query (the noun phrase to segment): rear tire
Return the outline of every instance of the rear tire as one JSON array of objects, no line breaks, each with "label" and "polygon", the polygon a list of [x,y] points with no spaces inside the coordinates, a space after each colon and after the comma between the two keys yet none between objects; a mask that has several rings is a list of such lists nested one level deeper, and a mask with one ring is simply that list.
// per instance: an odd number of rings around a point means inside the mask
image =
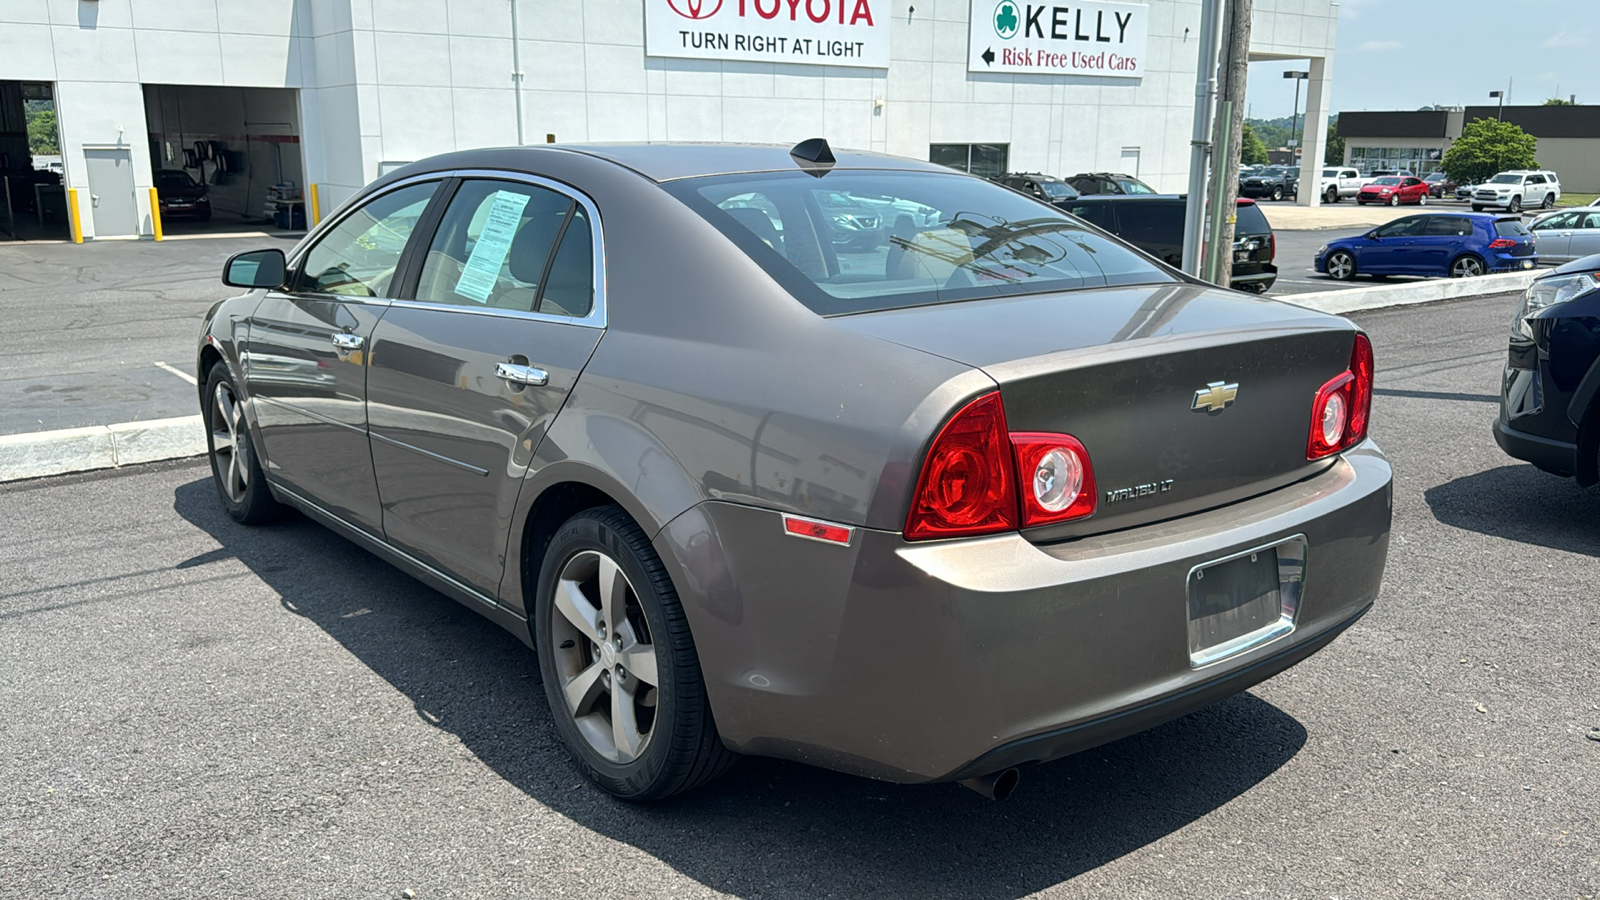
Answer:
[{"label": "rear tire", "polygon": [[1549,209],[1554,208],[1556,201],[1554,195],[1547,193],[1544,198],[1541,204],[1541,209]]},{"label": "rear tire", "polygon": [[1485,274],[1487,270],[1482,260],[1474,255],[1469,254],[1458,258],[1451,263],[1449,274],[1453,278],[1477,277]]},{"label": "rear tire", "polygon": [[203,406],[203,420],[207,436],[208,454],[219,499],[230,518],[242,524],[253,525],[271,521],[282,513],[284,508],[273,498],[253,443],[236,386],[224,363],[220,361],[212,366],[206,378]]},{"label": "rear tire", "polygon": [[1471,209],[1475,212],[1482,212],[1484,208],[1482,205],[1476,204],[1472,204]]},{"label": "rear tire", "polygon": [[534,623],[538,662],[553,722],[572,759],[596,785],[621,799],[638,802],[657,800],[701,786],[724,773],[739,758],[722,744],[714,723],[692,636],[668,573],[644,532],[619,506],[588,509],[569,520],[552,536],[539,570]]},{"label": "rear tire", "polygon": [[1418,206],[1425,206],[1429,199],[1427,194],[1419,195],[1418,202]]}]

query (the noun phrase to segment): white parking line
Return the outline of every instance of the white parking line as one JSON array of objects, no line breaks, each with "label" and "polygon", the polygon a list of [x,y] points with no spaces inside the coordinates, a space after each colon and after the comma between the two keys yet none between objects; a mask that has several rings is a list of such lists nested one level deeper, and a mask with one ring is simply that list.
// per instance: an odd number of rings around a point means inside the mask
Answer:
[{"label": "white parking line", "polygon": [[197,386],[197,381],[195,377],[179,369],[164,362],[158,361],[153,364],[177,376],[192,385]]}]

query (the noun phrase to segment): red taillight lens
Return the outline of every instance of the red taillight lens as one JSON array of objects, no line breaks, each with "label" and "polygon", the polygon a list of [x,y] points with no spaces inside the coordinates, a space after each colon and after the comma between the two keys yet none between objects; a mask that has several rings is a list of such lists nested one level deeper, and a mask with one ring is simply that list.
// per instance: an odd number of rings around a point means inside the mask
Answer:
[{"label": "red taillight lens", "polygon": [[1276,244],[1275,233],[1269,234],[1269,242],[1270,258],[1268,259],[1275,261],[1276,251]]},{"label": "red taillight lens", "polygon": [[1018,510],[1015,479],[1003,407],[999,393],[994,391],[970,402],[949,420],[931,444],[915,489],[904,533],[910,540],[974,536],[1018,528]]},{"label": "red taillight lens", "polygon": [[1087,450],[1074,437],[1057,434],[1014,433],[1010,435],[1015,454],[1022,508],[1022,527],[1029,527],[1054,523],[1088,516],[1096,510],[1097,496],[1094,475]]},{"label": "red taillight lens", "polygon": [[1509,249],[1516,246],[1516,240],[1505,238],[1497,238],[1488,245],[1490,249]]},{"label": "red taillight lens", "polygon": [[1364,335],[1356,334],[1348,370],[1323,385],[1319,390],[1314,401],[1307,451],[1308,460],[1319,459],[1347,449],[1365,439],[1369,424],[1374,372],[1374,359],[1369,339]]}]

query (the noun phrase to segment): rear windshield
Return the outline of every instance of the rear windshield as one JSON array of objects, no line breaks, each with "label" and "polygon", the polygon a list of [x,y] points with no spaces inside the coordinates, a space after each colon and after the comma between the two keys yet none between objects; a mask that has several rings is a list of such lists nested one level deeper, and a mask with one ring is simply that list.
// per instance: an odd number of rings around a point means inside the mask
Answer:
[{"label": "rear windshield", "polygon": [[798,170],[683,179],[662,186],[725,234],[801,302],[821,316],[976,299],[1114,285],[1176,282],[1180,279],[1120,242],[1094,231],[1067,214],[988,181],[955,173],[835,170],[819,178]]},{"label": "rear windshield", "polygon": [[1526,236],[1530,234],[1529,230],[1520,219],[1498,219],[1495,223],[1497,234],[1501,236]]},{"label": "rear windshield", "polygon": [[1272,229],[1260,207],[1255,204],[1238,204],[1236,215],[1235,234],[1249,234],[1253,235],[1270,234]]}]

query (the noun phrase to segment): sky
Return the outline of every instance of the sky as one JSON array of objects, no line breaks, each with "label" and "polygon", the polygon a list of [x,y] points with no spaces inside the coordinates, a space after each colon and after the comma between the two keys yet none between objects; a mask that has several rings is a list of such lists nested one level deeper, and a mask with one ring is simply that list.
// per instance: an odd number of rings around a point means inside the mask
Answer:
[{"label": "sky", "polygon": [[[1490,105],[1489,91],[1510,89],[1506,105],[1538,105],[1548,97],[1577,95],[1578,103],[1600,103],[1600,68],[1593,65],[1600,43],[1600,0],[1408,0],[1341,0],[1334,63],[1331,110],[1414,110],[1427,105]],[[1293,109],[1295,81],[1282,78],[1282,71],[1306,68],[1305,61],[1252,63],[1248,89],[1249,115],[1262,120],[1289,116]],[[1299,104],[1304,112],[1304,89]]]}]

